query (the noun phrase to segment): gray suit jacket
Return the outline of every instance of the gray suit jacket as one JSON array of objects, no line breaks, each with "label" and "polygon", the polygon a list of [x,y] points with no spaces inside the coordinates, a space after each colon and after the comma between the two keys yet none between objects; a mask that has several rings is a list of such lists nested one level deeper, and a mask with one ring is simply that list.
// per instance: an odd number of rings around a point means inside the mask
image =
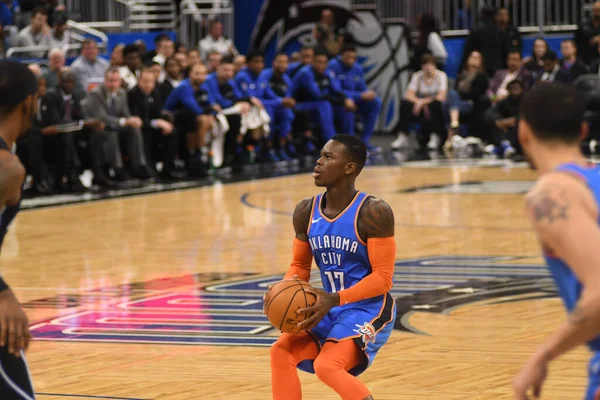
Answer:
[{"label": "gray suit jacket", "polygon": [[120,88],[116,93],[115,98],[116,103],[115,104],[116,116],[109,116],[109,111],[108,100],[110,95],[103,85],[101,85],[88,93],[83,103],[83,112],[86,118],[100,119],[105,123],[108,129],[116,130],[121,127],[119,122],[121,118],[127,118],[131,117],[127,99],[127,94],[125,90]]}]

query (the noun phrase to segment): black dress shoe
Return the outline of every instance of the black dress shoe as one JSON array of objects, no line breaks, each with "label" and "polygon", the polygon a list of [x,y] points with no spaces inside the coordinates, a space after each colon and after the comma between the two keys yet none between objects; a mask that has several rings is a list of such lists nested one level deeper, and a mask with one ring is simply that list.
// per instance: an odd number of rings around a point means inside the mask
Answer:
[{"label": "black dress shoe", "polygon": [[46,179],[43,179],[38,182],[35,183],[33,187],[33,191],[35,194],[42,195],[50,195],[54,193],[54,192],[51,185],[50,184]]},{"label": "black dress shoe", "polygon": [[108,188],[112,189],[120,187],[119,186],[119,182],[116,181],[111,179],[106,175],[103,173],[95,173],[92,181],[92,185],[99,186],[104,188]]}]

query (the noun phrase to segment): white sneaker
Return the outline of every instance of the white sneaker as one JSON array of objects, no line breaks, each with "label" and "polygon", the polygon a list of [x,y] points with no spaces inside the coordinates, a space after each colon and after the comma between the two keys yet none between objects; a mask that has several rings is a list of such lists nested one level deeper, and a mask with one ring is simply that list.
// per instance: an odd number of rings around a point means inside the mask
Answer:
[{"label": "white sneaker", "polygon": [[592,139],[591,141],[590,139],[589,145],[590,151],[592,155],[596,154],[596,151],[598,147],[598,141],[594,139]]},{"label": "white sneaker", "polygon": [[439,135],[435,133],[431,133],[429,142],[428,142],[427,146],[429,150],[433,150],[433,151],[437,150],[440,146],[440,139]]},{"label": "white sneaker", "polygon": [[397,150],[404,149],[409,147],[409,139],[406,134],[402,133],[398,133],[398,135],[397,139],[393,142],[390,145],[393,150]]},{"label": "white sneaker", "polygon": [[503,158],[506,159],[510,159],[516,154],[516,150],[511,146],[509,146],[504,149]]}]

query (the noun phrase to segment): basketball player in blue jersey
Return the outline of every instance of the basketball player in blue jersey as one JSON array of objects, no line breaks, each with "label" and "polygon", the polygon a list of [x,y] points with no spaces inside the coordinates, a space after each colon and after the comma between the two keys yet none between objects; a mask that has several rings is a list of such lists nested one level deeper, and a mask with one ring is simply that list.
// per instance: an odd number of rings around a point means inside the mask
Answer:
[{"label": "basketball player in blue jersey", "polygon": [[582,121],[586,107],[583,97],[574,87],[554,83],[538,85],[522,99],[519,129],[519,138],[528,161],[541,175],[537,183],[526,197],[526,207],[535,232],[542,247],[547,264],[569,316],[537,351],[513,381],[516,400],[529,399],[529,391],[536,399],[540,396],[542,385],[547,375],[547,366],[553,360],[585,342],[593,353],[589,369],[589,384],[584,399],[589,400],[600,400],[600,167],[586,161],[580,149],[580,141],[587,133],[587,125]]},{"label": "basketball player in blue jersey", "polygon": [[389,292],[392,286],[396,248],[394,236],[394,216],[391,208],[383,201],[355,189],[355,181],[365,164],[367,156],[366,146],[360,139],[347,135],[336,135],[323,147],[313,175],[316,186],[325,188],[327,192],[301,201],[294,210],[293,221],[295,232],[292,263],[285,277],[309,281],[313,257],[319,269],[324,290],[312,289],[318,300],[312,308],[299,310],[297,314],[313,315],[298,324],[299,334],[283,333],[271,349],[272,394],[275,400],[301,400],[302,394],[297,369],[316,374],[318,378],[345,400],[366,400],[373,399],[368,388],[356,377],[368,368],[378,351],[387,341],[393,328],[396,314],[395,303]]},{"label": "basketball player in blue jersey", "polygon": [[[18,213],[25,174],[24,167],[12,152],[15,141],[29,129],[36,114],[37,106],[37,79],[27,67],[17,61],[0,61],[0,249],[9,226]],[[5,400],[34,400],[34,394],[23,352],[27,349],[30,337],[27,317],[11,289],[0,275],[0,399]]]}]

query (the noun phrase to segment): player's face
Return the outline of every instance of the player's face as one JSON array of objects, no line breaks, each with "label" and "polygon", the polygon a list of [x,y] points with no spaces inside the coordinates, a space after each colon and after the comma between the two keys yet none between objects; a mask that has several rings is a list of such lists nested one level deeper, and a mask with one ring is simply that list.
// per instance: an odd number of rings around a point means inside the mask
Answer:
[{"label": "player's face", "polygon": [[264,58],[262,57],[255,57],[254,59],[249,62],[248,63],[248,69],[254,73],[258,75],[264,68],[265,63],[264,62]]},{"label": "player's face", "polygon": [[280,74],[282,74],[286,72],[289,64],[289,60],[287,56],[281,55],[279,55],[274,61],[274,69]]},{"label": "player's face", "polygon": [[314,52],[313,49],[303,49],[300,55],[302,64],[305,65],[311,64],[313,61],[314,56]]},{"label": "player's face", "polygon": [[353,51],[347,51],[342,54],[342,61],[346,66],[350,67],[354,65],[356,63],[357,59],[357,53]]},{"label": "player's face", "polygon": [[312,65],[315,71],[320,74],[324,74],[327,68],[328,63],[328,59],[327,56],[323,55],[319,55],[314,58]]},{"label": "player's face", "polygon": [[202,85],[206,80],[207,75],[207,71],[206,67],[200,64],[196,64],[193,68],[190,73],[190,78],[193,84],[198,85]]},{"label": "player's face", "polygon": [[223,81],[228,81],[234,78],[234,68],[233,64],[227,63],[220,65],[217,70],[217,74],[219,79]]},{"label": "player's face", "polygon": [[321,151],[320,158],[317,160],[313,175],[316,187],[329,187],[340,181],[353,172],[353,168],[355,168],[355,164],[349,161],[344,144],[331,140],[325,144],[325,145]]}]

